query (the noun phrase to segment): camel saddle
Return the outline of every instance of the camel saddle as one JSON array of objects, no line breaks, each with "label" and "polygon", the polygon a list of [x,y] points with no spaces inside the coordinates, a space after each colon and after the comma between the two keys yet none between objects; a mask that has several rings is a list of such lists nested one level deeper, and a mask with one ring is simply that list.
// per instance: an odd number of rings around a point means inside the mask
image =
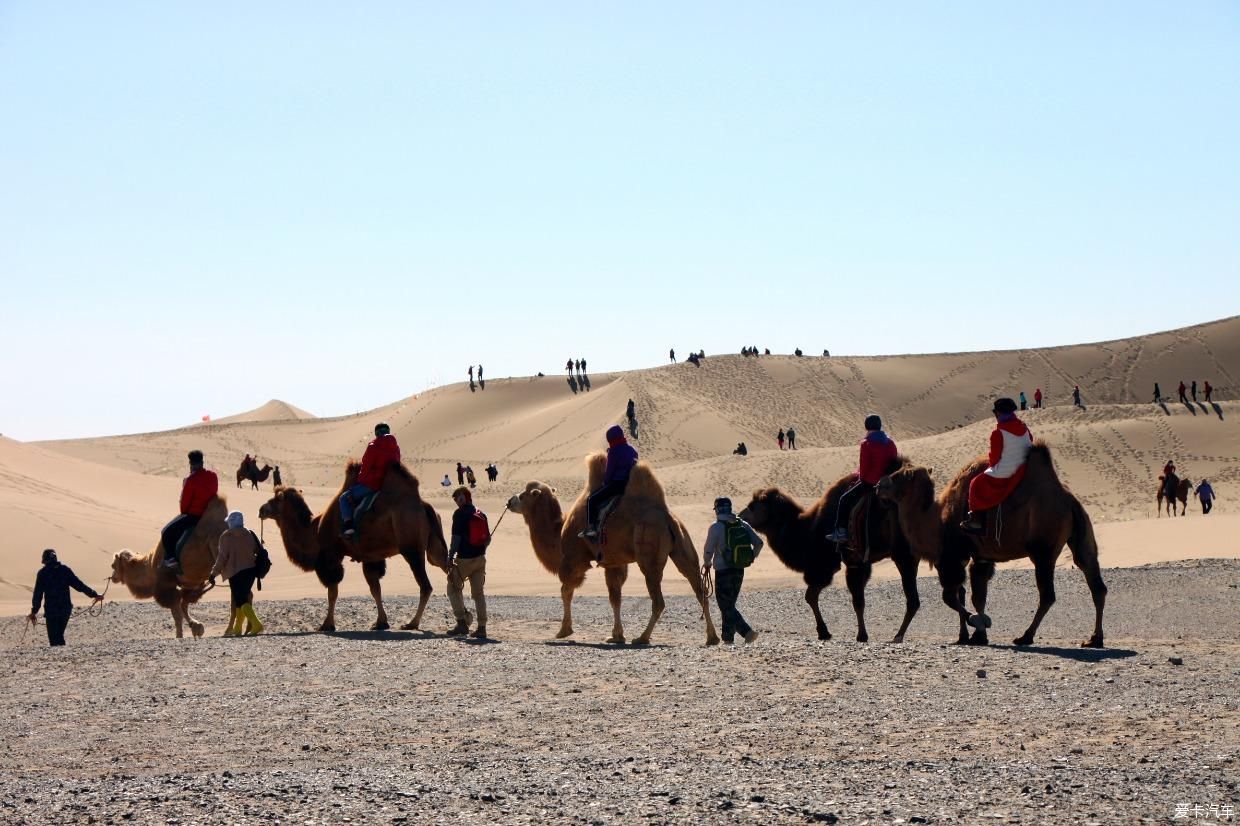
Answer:
[{"label": "camel saddle", "polygon": [[374,504],[381,491],[373,491],[368,494],[359,502],[355,505],[353,517],[353,521],[355,536],[360,536],[364,517],[373,509]]},{"label": "camel saddle", "polygon": [[606,546],[606,524],[610,516],[614,511],[623,497],[623,493],[610,499],[601,506],[599,515],[598,538],[598,544],[600,548]]},{"label": "camel saddle", "polygon": [[864,494],[851,511],[849,517],[849,538],[845,546],[854,553],[860,555],[862,563],[868,562],[870,550],[869,530],[872,525],[871,516],[877,496],[871,491]]}]

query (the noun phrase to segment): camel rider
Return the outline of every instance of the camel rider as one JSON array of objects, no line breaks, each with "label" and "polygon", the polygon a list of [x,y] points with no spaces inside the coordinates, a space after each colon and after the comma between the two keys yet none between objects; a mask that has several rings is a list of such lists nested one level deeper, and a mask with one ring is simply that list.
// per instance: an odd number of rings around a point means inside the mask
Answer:
[{"label": "camel rider", "polygon": [[1175,475],[1175,467],[1174,462],[1169,459],[1164,466],[1162,474],[1162,480],[1164,493],[1167,498],[1174,498],[1176,491],[1176,486],[1177,478]]},{"label": "camel rider", "polygon": [[883,430],[880,416],[871,413],[864,421],[866,435],[860,445],[860,458],[857,472],[858,480],[839,497],[833,532],[827,536],[828,541],[840,543],[848,541],[849,536],[848,522],[854,506],[865,496],[871,494],[882,476],[889,472],[890,466],[898,454],[897,446]]},{"label": "camel rider", "polygon": [[987,469],[971,481],[968,494],[968,514],[960,526],[967,533],[981,534],[985,529],[980,513],[996,507],[1018,486],[1024,475],[1028,456],[1033,444],[1033,438],[1028,428],[1016,415],[1017,403],[1009,398],[999,398],[994,404],[993,411],[998,423],[991,435]]},{"label": "camel rider", "polygon": [[587,528],[578,536],[592,540],[598,539],[598,520],[601,509],[607,502],[622,495],[626,487],[632,470],[638,460],[638,453],[625,439],[622,428],[618,425],[612,425],[605,434],[608,443],[607,458],[602,486],[591,493],[587,501]]},{"label": "camel rider", "polygon": [[161,540],[164,550],[163,567],[171,569],[179,567],[179,547],[190,534],[200,520],[208,505],[218,495],[218,477],[214,472],[204,468],[203,453],[198,450],[192,450],[187,455],[191,473],[184,479],[180,502],[180,514],[168,523],[161,531]]},{"label": "camel rider", "polygon": [[342,521],[342,535],[346,538],[352,538],[355,534],[353,516],[356,506],[370,494],[381,489],[386,474],[390,466],[400,462],[401,458],[399,446],[387,423],[381,422],[374,427],[375,438],[370,441],[363,455],[356,483],[343,492],[339,498],[339,505]]}]

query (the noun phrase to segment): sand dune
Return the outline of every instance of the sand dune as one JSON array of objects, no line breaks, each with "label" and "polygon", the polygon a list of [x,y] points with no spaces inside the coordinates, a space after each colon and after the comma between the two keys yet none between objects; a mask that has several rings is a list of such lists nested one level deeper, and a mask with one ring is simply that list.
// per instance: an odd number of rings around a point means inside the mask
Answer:
[{"label": "sand dune", "polygon": [[[452,504],[437,482],[463,460],[482,478],[479,501],[496,522],[506,498],[531,477],[547,481],[571,501],[582,488],[583,455],[602,446],[602,430],[621,419],[628,399],[634,399],[640,424],[639,450],[657,469],[675,509],[689,523],[699,543],[711,518],[709,503],[718,494],[744,500],[755,488],[777,484],[808,503],[854,465],[863,416],[878,411],[905,454],[944,477],[984,450],[991,425],[988,409],[993,396],[1043,389],[1048,407],[1023,414],[1035,434],[1050,443],[1062,478],[1085,501],[1097,523],[1127,523],[1099,528],[1105,565],[1120,565],[1197,556],[1235,556],[1233,491],[1240,474],[1240,401],[1240,316],[1194,327],[1125,340],[1036,350],[850,358],[709,356],[700,368],[687,363],[592,377],[593,391],[572,394],[562,375],[494,380],[473,393],[465,383],[446,386],[359,415],[320,419],[278,400],[238,416],[173,431],[29,444],[0,440],[0,508],[6,524],[6,548],[0,567],[0,611],[21,612],[40,548],[55,545],[84,578],[101,583],[115,549],[149,549],[161,525],[174,514],[187,450],[202,449],[232,502],[253,520],[269,491],[237,491],[232,482],[238,462],[246,452],[281,468],[285,481],[303,488],[313,508],[322,508],[339,486],[344,461],[361,453],[377,420],[390,422],[411,468],[422,478],[426,495],[447,517]],[[491,590],[516,594],[556,594],[556,582],[535,566],[519,517],[506,521],[492,552]],[[1194,501],[1192,515],[1174,523],[1153,519],[1157,473],[1169,457],[1189,479],[1211,478],[1221,496],[1215,514],[1203,521]],[[292,573],[277,554],[277,567],[264,598],[322,594],[313,575]],[[1173,397],[1179,380],[1213,383],[1216,405],[1151,404],[1153,383]],[[770,558],[752,575],[772,587],[798,581]],[[401,594],[413,591],[412,576],[399,564],[391,566],[387,587]],[[776,450],[774,433],[791,425],[798,431],[798,451]],[[481,469],[491,460],[501,467],[501,483],[489,486]],[[366,593],[359,572],[349,571],[344,593]],[[1070,405],[1073,384],[1081,384],[1085,408]],[[752,451],[746,458],[730,454],[742,439]]]}]

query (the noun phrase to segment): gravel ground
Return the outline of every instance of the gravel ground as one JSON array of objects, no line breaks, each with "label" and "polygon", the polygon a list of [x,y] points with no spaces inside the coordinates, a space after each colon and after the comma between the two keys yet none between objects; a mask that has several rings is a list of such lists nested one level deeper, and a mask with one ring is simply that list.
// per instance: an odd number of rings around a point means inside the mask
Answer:
[{"label": "gravel ground", "polygon": [[[490,642],[416,632],[315,634],[323,600],[258,604],[270,632],[256,639],[222,639],[223,606],[204,606],[207,639],[175,641],[166,612],[149,603],[109,605],[102,617],[79,616],[69,625],[69,648],[50,650],[16,618],[0,619],[0,647],[10,658],[1,698],[0,823],[700,823],[1115,823],[1172,821],[1178,804],[1200,805],[1207,820],[1240,803],[1240,716],[1237,699],[1240,562],[1209,560],[1104,572],[1110,587],[1106,651],[1079,650],[1092,625],[1092,605],[1079,572],[1058,573],[1059,598],[1032,649],[953,647],[955,623],[931,579],[921,580],[923,606],[904,645],[853,643],[854,623],[845,592],[835,587],[825,597],[833,641],[818,642],[799,591],[745,592],[741,609],[763,636],[754,644],[708,648],[692,601],[673,597],[649,648],[603,645],[611,624],[605,599],[578,599],[575,642],[553,641],[560,607],[555,597],[491,599]],[[992,641],[1010,640],[1023,630],[1037,601],[1030,572],[1000,571],[992,589]],[[903,609],[898,582],[871,587],[867,615],[872,640],[891,636]],[[374,618],[369,599],[341,602],[337,627],[363,630]],[[640,631],[649,605],[632,582],[624,616],[630,637]],[[436,594],[426,623],[439,632],[448,624],[446,599]],[[394,621],[411,615],[411,600],[394,598],[387,605]]]}]

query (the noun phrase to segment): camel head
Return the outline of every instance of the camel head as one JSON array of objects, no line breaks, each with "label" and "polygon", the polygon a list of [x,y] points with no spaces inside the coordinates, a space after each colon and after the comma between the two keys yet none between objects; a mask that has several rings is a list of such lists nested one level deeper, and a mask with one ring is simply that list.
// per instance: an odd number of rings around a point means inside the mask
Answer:
[{"label": "camel head", "polygon": [[541,482],[531,481],[527,485],[524,491],[511,497],[507,503],[508,510],[521,514],[527,521],[539,514],[548,513],[554,519],[560,515],[560,507],[555,494],[555,489]]},{"label": "camel head", "polygon": [[898,470],[881,478],[874,491],[880,500],[897,503],[908,502],[915,503],[924,510],[934,504],[934,484],[932,478],[933,468],[905,465]]},{"label": "camel head", "polygon": [[784,493],[777,488],[768,488],[755,491],[749,503],[737,515],[752,526],[755,530],[764,531],[770,527],[776,516],[780,502],[788,500]]},{"label": "camel head", "polygon": [[259,516],[260,520],[270,519],[279,522],[284,516],[292,519],[294,524],[299,523],[309,524],[313,517],[302,495],[301,491],[295,488],[282,486],[276,488],[273,497],[262,505],[259,510]]},{"label": "camel head", "polygon": [[114,555],[110,580],[112,583],[123,584],[126,569],[131,565],[134,557],[132,552],[127,549],[123,549]]}]

